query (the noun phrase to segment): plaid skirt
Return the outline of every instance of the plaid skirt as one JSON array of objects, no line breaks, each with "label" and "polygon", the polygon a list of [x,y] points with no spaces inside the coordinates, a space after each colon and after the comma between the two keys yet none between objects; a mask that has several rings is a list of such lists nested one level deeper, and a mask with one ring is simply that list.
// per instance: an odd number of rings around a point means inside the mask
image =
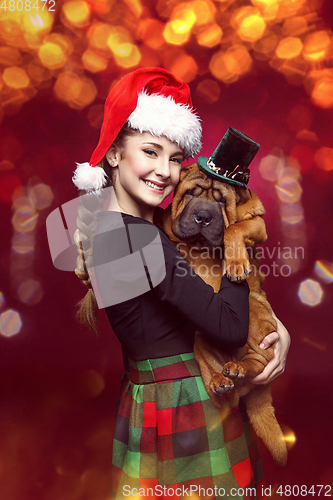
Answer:
[{"label": "plaid skirt", "polygon": [[205,390],[198,366],[192,352],[168,357],[139,361],[125,360],[125,372],[121,386],[114,437],[112,464],[112,499],[140,497],[159,499],[181,498],[192,495],[197,498],[214,500],[222,498],[249,499],[262,498],[261,494],[264,484],[262,468],[255,440],[245,413],[238,408],[231,411],[217,409],[212,403]]}]

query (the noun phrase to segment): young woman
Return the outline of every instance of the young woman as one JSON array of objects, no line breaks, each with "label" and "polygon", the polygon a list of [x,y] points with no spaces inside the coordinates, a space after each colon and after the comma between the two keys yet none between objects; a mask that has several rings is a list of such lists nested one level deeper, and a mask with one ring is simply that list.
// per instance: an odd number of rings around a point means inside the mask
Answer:
[{"label": "young woman", "polygon": [[[193,353],[194,336],[196,329],[224,348],[245,345],[248,330],[249,308],[247,282],[233,283],[223,276],[218,294],[194,273],[165,235],[153,223],[154,210],[172,192],[179,181],[182,161],[198,153],[201,146],[201,125],[193,110],[189,87],[162,68],[143,68],[127,75],[116,85],[107,98],[100,140],[89,164],[79,164],[72,180],[78,188],[92,194],[82,196],[76,240],[80,251],[76,273],[89,290],[81,305],[81,317],[94,329],[96,324],[96,305],[105,308],[112,327],[123,347],[125,371],[120,392],[113,449],[112,492],[114,498],[142,496],[153,498],[183,497],[192,492],[202,498],[245,497],[246,488],[258,486],[263,479],[260,461],[246,417],[238,408],[229,414],[214,407],[206,393]],[[266,383],[283,371],[289,344],[288,334],[279,322],[279,331],[265,338],[265,348],[278,340],[275,357],[263,373],[253,382]],[[111,195],[106,204],[105,191]]]}]

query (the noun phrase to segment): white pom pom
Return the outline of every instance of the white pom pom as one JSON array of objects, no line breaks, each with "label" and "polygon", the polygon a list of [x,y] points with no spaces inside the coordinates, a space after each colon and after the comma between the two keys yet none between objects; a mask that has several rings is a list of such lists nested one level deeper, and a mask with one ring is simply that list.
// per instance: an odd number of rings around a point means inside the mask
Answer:
[{"label": "white pom pom", "polygon": [[87,162],[83,163],[76,163],[77,167],[72,178],[73,182],[78,189],[84,190],[88,193],[92,192],[98,194],[105,185],[107,181],[107,176],[103,168],[97,166],[93,167]]}]

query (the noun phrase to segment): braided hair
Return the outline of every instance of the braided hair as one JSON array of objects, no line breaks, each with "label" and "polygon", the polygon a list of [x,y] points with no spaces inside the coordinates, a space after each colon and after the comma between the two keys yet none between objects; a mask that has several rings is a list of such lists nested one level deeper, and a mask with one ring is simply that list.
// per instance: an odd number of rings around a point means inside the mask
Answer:
[{"label": "braided hair", "polygon": [[[105,204],[108,199],[109,189],[102,189],[100,193],[92,193],[88,194],[84,191],[80,191],[80,201],[78,209],[77,228],[74,235],[74,240],[77,246],[79,254],[76,261],[76,266],[75,273],[88,290],[84,298],[78,304],[77,316],[81,324],[85,324],[97,334],[97,301],[92,287],[91,274],[93,267],[93,245],[98,223],[97,214],[104,209]],[[117,146],[122,159],[127,137],[133,135],[138,132],[125,124],[119,133],[113,144]],[[109,164],[105,156],[98,165],[102,167],[106,175],[107,181],[104,187],[108,188],[114,185],[114,170]]]}]

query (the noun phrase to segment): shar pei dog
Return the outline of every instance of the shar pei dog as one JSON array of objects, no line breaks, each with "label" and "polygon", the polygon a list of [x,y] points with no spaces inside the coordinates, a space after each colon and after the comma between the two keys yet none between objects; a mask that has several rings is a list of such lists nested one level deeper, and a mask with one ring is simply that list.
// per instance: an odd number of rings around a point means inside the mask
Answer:
[{"label": "shar pei dog", "polygon": [[164,210],[160,209],[157,213],[155,222],[178,248],[183,256],[199,275],[218,292],[222,276],[226,272],[229,278],[234,280],[247,279],[250,290],[249,298],[250,318],[248,338],[245,346],[237,349],[221,351],[211,344],[198,332],[196,333],[194,353],[199,366],[206,390],[216,407],[237,408],[240,397],[244,397],[249,419],[256,433],[263,441],[278,464],[285,465],[287,458],[287,449],[283,434],[275,416],[272,400],[270,384],[262,385],[254,385],[248,380],[262,372],[266,365],[274,357],[274,345],[265,350],[259,347],[265,336],[277,330],[277,324],[271,307],[261,286],[264,280],[259,268],[259,261],[256,256],[256,245],[267,238],[265,224],[262,218],[265,212],[264,208],[257,195],[246,188],[228,184],[210,176],[200,169],[196,163],[182,168],[180,182],[176,188],[172,204]]}]

